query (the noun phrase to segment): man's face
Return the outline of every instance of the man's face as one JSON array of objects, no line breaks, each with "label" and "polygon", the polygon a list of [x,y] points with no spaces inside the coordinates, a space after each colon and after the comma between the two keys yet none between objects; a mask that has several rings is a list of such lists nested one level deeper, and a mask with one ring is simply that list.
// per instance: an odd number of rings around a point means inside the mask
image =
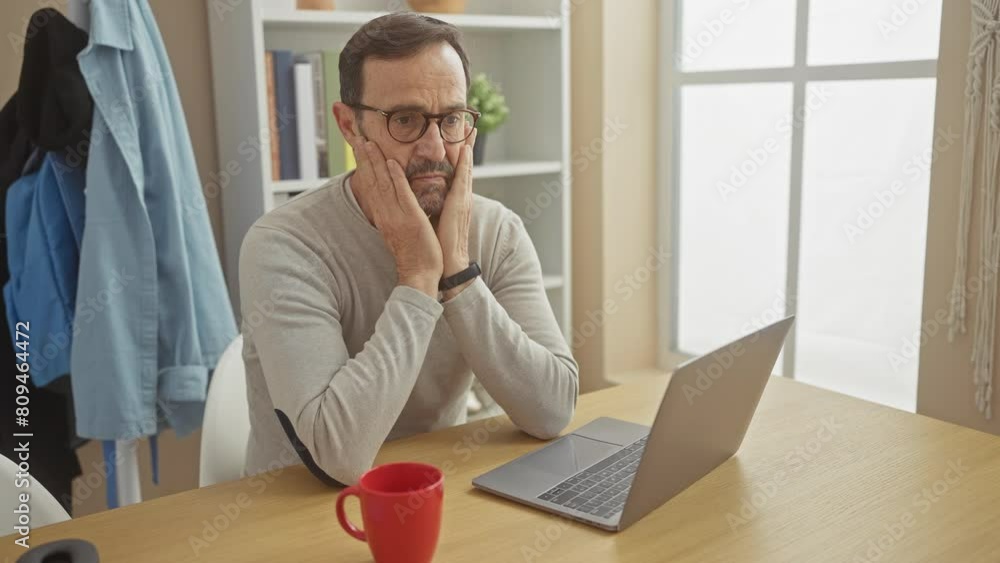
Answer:
[{"label": "man's face", "polygon": [[[362,104],[389,112],[401,109],[409,109],[436,114],[466,107],[465,75],[460,57],[448,43],[442,43],[425,48],[411,58],[394,60],[367,59],[363,66]],[[384,116],[376,112],[362,110],[358,127],[361,133],[379,146],[387,160],[394,159],[402,166],[418,202],[425,213],[434,219],[439,216],[450,188],[463,143],[448,143],[442,138],[437,120],[432,120],[423,136],[411,143],[402,143],[389,136]]]}]

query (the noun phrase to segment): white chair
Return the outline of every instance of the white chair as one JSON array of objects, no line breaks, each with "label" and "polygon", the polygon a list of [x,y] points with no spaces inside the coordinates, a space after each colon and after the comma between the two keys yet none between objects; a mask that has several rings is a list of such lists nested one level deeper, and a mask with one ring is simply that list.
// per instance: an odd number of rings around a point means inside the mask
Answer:
[{"label": "white chair", "polygon": [[199,483],[201,487],[240,478],[244,467],[250,428],[244,363],[242,357],[243,338],[241,334],[224,351],[213,373],[207,395],[201,439]]},{"label": "white chair", "polygon": [[25,493],[29,494],[30,520],[28,527],[34,528],[65,521],[70,519],[69,515],[59,503],[44,486],[33,478],[29,478],[30,486],[26,488],[18,487],[21,477],[16,476],[19,470],[17,464],[4,456],[0,455],[0,506],[5,507],[0,513],[0,529],[7,533],[13,532],[13,527],[18,525],[18,515],[13,511],[21,505],[20,495]]}]

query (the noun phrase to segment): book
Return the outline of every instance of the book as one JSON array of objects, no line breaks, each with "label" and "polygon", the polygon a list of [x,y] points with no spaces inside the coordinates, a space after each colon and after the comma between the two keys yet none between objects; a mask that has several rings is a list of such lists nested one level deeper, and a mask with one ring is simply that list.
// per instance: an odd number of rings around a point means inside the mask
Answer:
[{"label": "book", "polygon": [[[318,159],[318,172],[320,179],[329,177],[328,139],[327,126],[325,82],[325,73],[323,61],[323,54],[319,52],[310,52],[300,55],[299,62],[306,62],[311,65],[312,81],[314,105],[313,114],[315,121],[315,137],[314,146]],[[332,113],[332,108],[328,111]]]},{"label": "book", "polygon": [[319,178],[317,149],[316,148],[316,127],[314,90],[313,85],[312,65],[307,62],[297,62],[294,66],[295,94],[295,119],[297,131],[299,174],[299,179],[314,179]]},{"label": "book", "polygon": [[[324,71],[324,83],[325,95],[324,112],[326,124],[328,164],[327,169],[328,177],[332,177],[354,168],[348,168],[348,163],[353,160],[353,153],[349,144],[343,137],[332,111],[333,106],[340,98],[339,63],[339,51],[323,51],[322,56]],[[344,147],[344,150],[334,150],[338,147]]]},{"label": "book", "polygon": [[279,143],[279,136],[276,100],[274,68],[274,58],[272,50],[265,53],[268,112],[268,123],[269,143],[271,162],[271,178],[276,181],[281,179]]},{"label": "book", "polygon": [[278,137],[279,145],[280,179],[300,179],[299,166],[297,120],[295,116],[295,104],[294,57],[292,51],[282,50],[274,50],[273,55],[277,116],[279,133]]}]

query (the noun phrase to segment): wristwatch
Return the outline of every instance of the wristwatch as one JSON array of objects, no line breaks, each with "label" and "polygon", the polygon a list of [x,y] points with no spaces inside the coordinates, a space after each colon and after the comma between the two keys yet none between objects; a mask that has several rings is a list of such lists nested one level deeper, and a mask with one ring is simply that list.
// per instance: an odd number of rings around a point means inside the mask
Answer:
[{"label": "wristwatch", "polygon": [[469,267],[453,275],[441,279],[439,283],[439,291],[445,291],[456,287],[478,276],[482,273],[479,265],[475,262],[471,262]]}]

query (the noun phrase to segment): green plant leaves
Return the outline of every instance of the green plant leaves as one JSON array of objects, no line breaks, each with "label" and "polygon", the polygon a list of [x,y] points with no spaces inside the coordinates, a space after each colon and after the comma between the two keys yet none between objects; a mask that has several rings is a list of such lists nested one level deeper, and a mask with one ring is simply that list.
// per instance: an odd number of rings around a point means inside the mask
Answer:
[{"label": "green plant leaves", "polygon": [[509,110],[505,98],[501,92],[499,85],[492,83],[483,72],[474,77],[471,82],[468,97],[468,105],[482,114],[477,123],[477,128],[481,133],[486,134],[494,131],[505,122],[509,114]]}]

